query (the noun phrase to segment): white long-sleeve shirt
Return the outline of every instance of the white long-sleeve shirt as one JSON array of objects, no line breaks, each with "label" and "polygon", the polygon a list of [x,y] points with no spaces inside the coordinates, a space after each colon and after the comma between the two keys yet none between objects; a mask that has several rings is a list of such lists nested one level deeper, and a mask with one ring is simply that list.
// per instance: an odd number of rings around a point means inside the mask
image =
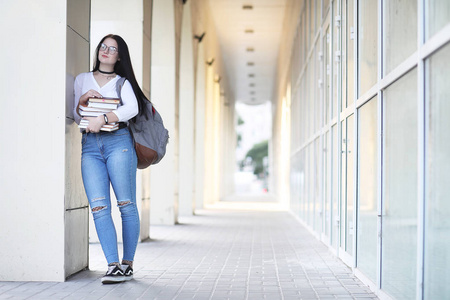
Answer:
[{"label": "white long-sleeve shirt", "polygon": [[[116,89],[116,83],[122,77],[118,75],[107,83],[102,87],[100,87],[94,77],[92,72],[87,73],[82,73],[77,76],[74,83],[74,119],[78,125],[80,122],[81,118],[76,111],[80,97],[88,91],[92,89],[97,91],[104,97],[119,98]],[[127,79],[121,89],[121,96],[122,104],[117,109],[113,111],[119,119],[119,122],[125,122],[137,115],[139,110],[137,100],[131,85]]]}]

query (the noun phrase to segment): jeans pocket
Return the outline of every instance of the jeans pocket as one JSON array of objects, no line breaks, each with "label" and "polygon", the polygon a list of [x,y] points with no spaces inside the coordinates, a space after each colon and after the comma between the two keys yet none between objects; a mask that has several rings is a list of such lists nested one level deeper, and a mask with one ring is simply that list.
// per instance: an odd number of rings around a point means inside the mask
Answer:
[{"label": "jeans pocket", "polygon": [[86,143],[87,139],[87,133],[83,133],[82,135],[81,144],[82,146]]}]

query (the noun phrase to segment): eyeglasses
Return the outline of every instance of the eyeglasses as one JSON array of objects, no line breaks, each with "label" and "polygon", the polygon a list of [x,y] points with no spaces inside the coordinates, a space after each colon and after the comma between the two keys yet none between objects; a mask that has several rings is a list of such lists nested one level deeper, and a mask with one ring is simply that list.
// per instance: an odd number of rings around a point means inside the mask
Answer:
[{"label": "eyeglasses", "polygon": [[109,50],[109,54],[113,55],[114,54],[119,51],[118,50],[117,48],[113,46],[109,46],[109,47],[103,43],[102,42],[99,49],[102,51],[107,52],[105,51]]}]

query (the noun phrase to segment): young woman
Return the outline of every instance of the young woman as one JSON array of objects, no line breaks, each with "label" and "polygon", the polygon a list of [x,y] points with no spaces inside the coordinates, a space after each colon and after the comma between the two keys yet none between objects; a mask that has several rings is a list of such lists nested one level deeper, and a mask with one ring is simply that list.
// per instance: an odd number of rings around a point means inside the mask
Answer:
[{"label": "young woman", "polygon": [[[97,233],[108,264],[108,270],[102,279],[102,283],[114,283],[132,279],[133,275],[133,261],[139,237],[140,224],[136,201],[136,179],[137,159],[132,138],[127,127],[127,122],[137,115],[147,99],[138,85],[136,81],[131,62],[127,45],[120,36],[111,34],[104,37],[97,46],[95,55],[96,61],[92,72],[79,74],[74,82],[75,101],[74,114],[76,122],[80,123],[79,106],[87,106],[88,99],[94,97],[107,97],[118,98],[116,83],[122,77],[127,78],[121,90],[121,104],[116,110],[97,117],[85,117],[89,122],[87,128],[82,131],[82,156],[81,160],[82,176],[86,194],[90,205]],[[123,248],[123,259],[119,262],[116,230],[111,216],[110,183],[113,188],[121,214],[122,222]],[[112,122],[119,122],[119,129],[111,132],[101,131],[102,125]]]}]

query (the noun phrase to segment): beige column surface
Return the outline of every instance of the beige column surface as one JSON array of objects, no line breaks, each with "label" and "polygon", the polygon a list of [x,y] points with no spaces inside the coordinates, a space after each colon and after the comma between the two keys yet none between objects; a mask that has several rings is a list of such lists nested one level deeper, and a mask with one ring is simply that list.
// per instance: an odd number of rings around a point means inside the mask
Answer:
[{"label": "beige column surface", "polygon": [[191,15],[191,5],[189,1],[183,6],[183,12],[181,34],[180,65],[180,99],[179,103],[180,109],[180,143],[179,166],[180,173],[179,202],[179,215],[192,215],[195,210],[194,188],[195,170],[195,158],[194,149],[195,145],[194,134],[195,119],[194,106],[194,94],[195,90],[194,79],[194,66],[193,39]]},{"label": "beige column surface", "polygon": [[65,121],[67,9],[66,1],[49,0],[44,2],[25,0],[23,1],[0,1],[0,25],[2,29],[2,44],[1,51],[3,59],[2,68],[6,72],[0,72],[0,86],[2,93],[0,116],[0,138],[2,142],[0,149],[0,202],[3,213],[0,219],[0,281],[65,281],[65,220],[64,216],[65,202]]},{"label": "beige column surface", "polygon": [[151,166],[150,211],[150,224],[174,224],[177,222],[178,198],[178,182],[179,178],[177,163],[177,142],[176,111],[176,57],[175,34],[175,9],[173,1],[161,0],[153,0],[153,7],[152,28],[151,81],[151,91],[152,101],[162,117],[166,128],[168,129],[170,138],[167,147],[165,156],[159,164]]},{"label": "beige column surface", "polygon": [[66,81],[66,109],[65,178],[65,267],[66,277],[79,271],[87,267],[89,259],[88,218],[90,214],[81,176],[81,136],[80,131],[77,125],[73,120],[73,107],[74,95],[73,86],[75,78],[78,74],[89,70],[89,57],[90,35],[89,31],[90,25],[90,14],[91,0],[67,0],[67,32]]}]

